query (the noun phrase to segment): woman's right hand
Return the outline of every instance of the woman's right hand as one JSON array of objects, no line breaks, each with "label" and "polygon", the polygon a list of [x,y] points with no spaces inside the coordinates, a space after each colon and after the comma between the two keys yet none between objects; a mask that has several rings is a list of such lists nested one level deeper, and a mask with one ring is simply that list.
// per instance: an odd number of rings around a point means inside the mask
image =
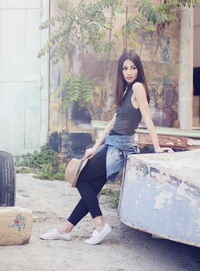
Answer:
[{"label": "woman's right hand", "polygon": [[83,160],[86,158],[90,159],[96,154],[98,147],[97,149],[94,145],[92,148],[86,149],[85,154],[83,158]]},{"label": "woman's right hand", "polygon": [[109,123],[101,134],[100,138],[98,140],[93,147],[86,150],[85,153],[84,157],[82,159],[88,158],[89,159],[90,159],[95,155],[97,151],[99,146],[104,142],[106,134],[109,133],[109,132],[113,126],[116,118],[116,114],[115,114],[112,119],[110,123]]}]

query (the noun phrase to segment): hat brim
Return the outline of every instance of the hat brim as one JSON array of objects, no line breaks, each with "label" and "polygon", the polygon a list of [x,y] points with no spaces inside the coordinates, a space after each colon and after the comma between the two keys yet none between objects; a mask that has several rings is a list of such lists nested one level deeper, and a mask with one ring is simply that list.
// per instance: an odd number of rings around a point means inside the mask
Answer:
[{"label": "hat brim", "polygon": [[76,174],[76,176],[72,184],[72,187],[75,187],[80,174],[83,169],[87,163],[88,162],[88,158],[84,158],[86,159],[80,161],[80,164]]},{"label": "hat brim", "polygon": [[75,187],[80,174],[83,169],[87,163],[88,162],[88,158],[84,159],[85,160],[73,158],[68,164],[65,171],[65,176],[66,180],[70,182],[73,188],[74,187]]}]

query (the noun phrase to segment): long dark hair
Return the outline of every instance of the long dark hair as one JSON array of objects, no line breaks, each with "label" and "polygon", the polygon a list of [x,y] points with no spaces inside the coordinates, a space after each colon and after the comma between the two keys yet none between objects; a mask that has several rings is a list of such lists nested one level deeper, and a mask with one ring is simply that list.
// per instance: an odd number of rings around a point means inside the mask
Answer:
[{"label": "long dark hair", "polygon": [[141,82],[144,86],[146,93],[148,104],[150,101],[150,97],[148,88],[145,77],[142,63],[139,56],[133,51],[129,51],[131,52],[124,52],[120,58],[119,57],[117,72],[116,90],[115,97],[115,101],[116,105],[121,106],[123,98],[123,95],[125,91],[127,86],[127,82],[124,80],[122,72],[122,67],[125,60],[130,60],[134,63],[138,70],[138,74],[136,80],[134,81],[139,82]]}]

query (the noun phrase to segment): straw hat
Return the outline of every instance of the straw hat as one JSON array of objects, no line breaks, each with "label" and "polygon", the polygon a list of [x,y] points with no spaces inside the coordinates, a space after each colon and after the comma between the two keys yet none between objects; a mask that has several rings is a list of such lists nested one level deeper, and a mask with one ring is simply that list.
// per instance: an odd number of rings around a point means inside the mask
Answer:
[{"label": "straw hat", "polygon": [[82,170],[85,166],[87,164],[88,158],[84,159],[79,159],[73,158],[68,164],[65,170],[65,176],[66,180],[70,182],[73,188],[74,187],[75,187],[79,176]]}]

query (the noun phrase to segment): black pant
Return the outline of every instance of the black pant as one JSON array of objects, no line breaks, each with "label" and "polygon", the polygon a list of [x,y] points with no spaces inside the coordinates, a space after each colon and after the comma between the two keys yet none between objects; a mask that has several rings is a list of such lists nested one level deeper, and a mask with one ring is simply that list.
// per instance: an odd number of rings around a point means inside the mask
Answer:
[{"label": "black pant", "polygon": [[89,211],[93,219],[94,218],[102,215],[97,197],[98,193],[99,193],[106,182],[106,157],[107,147],[94,155],[87,163],[85,167],[82,171],[77,182],[76,186],[81,196],[81,199],[76,206],[67,220],[74,225],[76,225]]}]

